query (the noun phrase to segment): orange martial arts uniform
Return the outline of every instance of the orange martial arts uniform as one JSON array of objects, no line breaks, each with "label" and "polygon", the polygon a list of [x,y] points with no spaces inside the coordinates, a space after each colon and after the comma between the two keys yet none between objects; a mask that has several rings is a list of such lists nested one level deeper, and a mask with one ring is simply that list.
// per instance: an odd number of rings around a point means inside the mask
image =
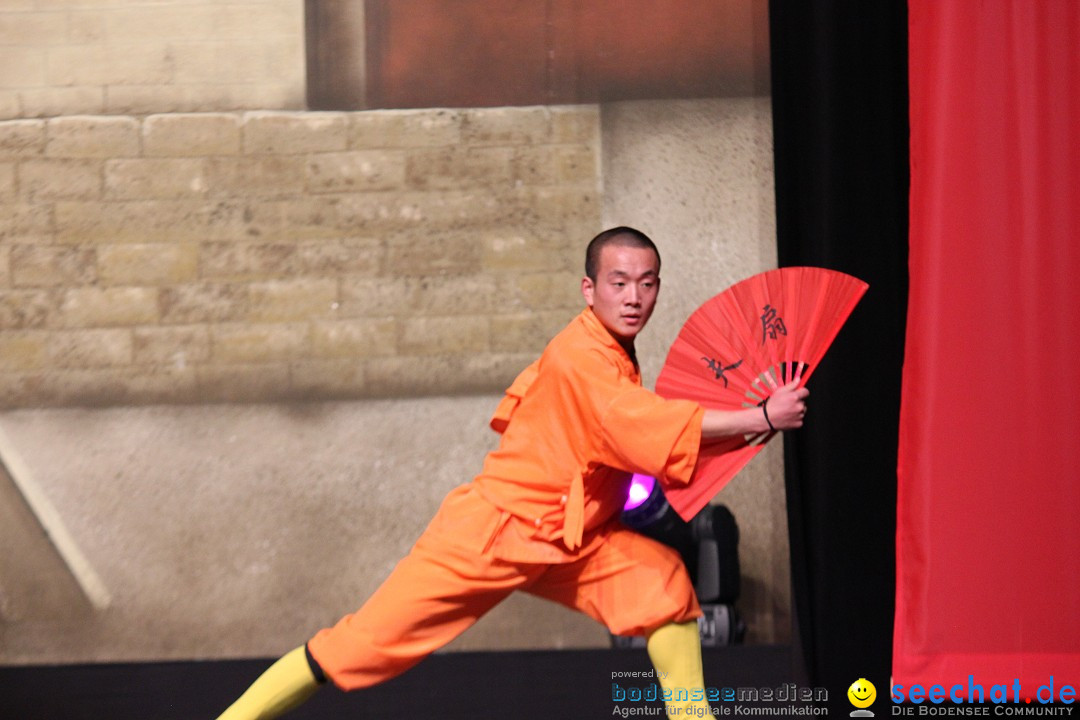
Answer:
[{"label": "orange martial arts uniform", "polygon": [[686,622],[701,615],[692,585],[677,551],[623,527],[618,518],[626,497],[631,472],[640,472],[680,484],[689,482],[699,449],[703,408],[689,401],[663,399],[642,387],[638,367],[588,307],[548,344],[541,357],[518,376],[497,409],[490,425],[502,435],[499,447],[487,456],[481,473],[470,483],[453,490],[410,552],[359,610],[316,634],[308,643],[309,652],[328,677],[342,690],[369,687],[403,672],[460,634],[512,592],[519,589],[583,612],[622,635],[646,634],[670,622]]}]

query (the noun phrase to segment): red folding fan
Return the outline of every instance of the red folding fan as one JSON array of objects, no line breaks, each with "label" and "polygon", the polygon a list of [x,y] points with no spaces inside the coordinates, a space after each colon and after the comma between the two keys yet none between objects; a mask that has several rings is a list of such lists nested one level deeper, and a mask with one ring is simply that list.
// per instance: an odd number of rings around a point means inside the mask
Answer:
[{"label": "red folding fan", "polygon": [[[706,302],[689,317],[671,348],[656,384],[657,393],[665,397],[691,399],[711,409],[735,410],[758,406],[777,388],[797,378],[801,387],[811,376],[833,340],[869,285],[845,273],[813,267],[788,267],[762,273],[739,282]],[[691,482],[685,487],[663,487],[670,505],[686,520],[690,520],[776,433],[764,433],[751,436],[740,436],[703,445]]]}]

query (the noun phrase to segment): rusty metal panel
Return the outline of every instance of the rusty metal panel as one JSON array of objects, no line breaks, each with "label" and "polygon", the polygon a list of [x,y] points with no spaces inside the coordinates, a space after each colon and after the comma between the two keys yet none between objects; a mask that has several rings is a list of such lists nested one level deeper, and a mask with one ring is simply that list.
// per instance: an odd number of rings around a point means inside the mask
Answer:
[{"label": "rusty metal panel", "polygon": [[365,9],[366,107],[465,107],[572,103],[610,100],[762,94],[767,91],[767,3],[763,0],[366,0]]},{"label": "rusty metal panel", "polygon": [[524,105],[541,103],[548,80],[546,17],[550,1],[522,0],[488,0],[481,2],[463,0],[375,0],[368,2],[367,42],[369,107],[406,107]]}]

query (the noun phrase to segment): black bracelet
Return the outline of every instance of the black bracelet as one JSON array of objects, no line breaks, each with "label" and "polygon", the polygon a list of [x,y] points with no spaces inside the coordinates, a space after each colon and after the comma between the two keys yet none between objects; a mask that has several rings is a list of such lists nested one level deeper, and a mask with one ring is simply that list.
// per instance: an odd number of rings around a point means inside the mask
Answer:
[{"label": "black bracelet", "polygon": [[776,429],[771,422],[768,415],[767,408],[767,404],[769,397],[762,401],[761,405],[765,419],[771,432],[776,432]]}]

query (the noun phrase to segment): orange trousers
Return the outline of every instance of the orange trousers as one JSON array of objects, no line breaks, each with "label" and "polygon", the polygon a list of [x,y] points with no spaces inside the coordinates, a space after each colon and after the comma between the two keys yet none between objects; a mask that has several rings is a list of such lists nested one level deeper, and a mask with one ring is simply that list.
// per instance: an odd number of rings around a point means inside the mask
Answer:
[{"label": "orange trousers", "polygon": [[605,535],[593,551],[572,562],[553,564],[506,562],[454,536],[454,522],[438,515],[405,558],[361,608],[313,636],[307,648],[331,681],[345,691],[371,686],[402,673],[462,633],[513,591],[522,590],[587,614],[619,635],[645,635],[668,622],[685,622],[701,615],[692,585],[677,551],[614,523],[599,532]]}]

